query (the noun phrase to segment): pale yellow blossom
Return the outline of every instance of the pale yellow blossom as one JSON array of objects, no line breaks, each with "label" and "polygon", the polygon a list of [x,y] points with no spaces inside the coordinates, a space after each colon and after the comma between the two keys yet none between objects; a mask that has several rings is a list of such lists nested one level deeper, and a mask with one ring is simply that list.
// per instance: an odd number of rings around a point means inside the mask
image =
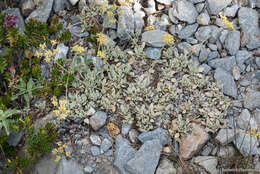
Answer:
[{"label": "pale yellow blossom", "polygon": [[52,60],[51,59],[50,57],[46,57],[45,59],[46,63],[48,63]]},{"label": "pale yellow blossom", "polygon": [[71,157],[71,156],[70,152],[65,152],[65,154],[67,157]]},{"label": "pale yellow blossom", "polygon": [[43,51],[46,47],[46,44],[44,43],[42,44],[40,44],[39,46]]},{"label": "pale yellow blossom", "polygon": [[54,95],[51,99],[53,105],[56,106],[58,105],[57,97],[55,96]]},{"label": "pale yellow blossom", "polygon": [[111,19],[110,18],[109,23],[114,24],[116,23],[116,19]]},{"label": "pale yellow blossom", "polygon": [[57,149],[53,149],[52,152],[52,154],[56,155],[58,152],[58,150]]},{"label": "pale yellow blossom", "polygon": [[64,105],[63,106],[67,104],[67,101],[65,100],[61,100],[59,101],[60,105]]},{"label": "pale yellow blossom", "polygon": [[115,10],[119,7],[115,4],[113,4],[111,8],[113,10]]},{"label": "pale yellow blossom", "polygon": [[148,26],[144,29],[148,31],[150,30],[154,30],[155,28],[155,26],[153,25],[149,25],[151,26]]},{"label": "pale yellow blossom", "polygon": [[61,160],[61,156],[56,156],[55,162],[59,162]]},{"label": "pale yellow blossom", "polygon": [[60,113],[60,117],[63,119],[66,119],[66,115],[63,113],[61,115]]},{"label": "pale yellow blossom", "polygon": [[232,21],[231,23],[227,18],[227,17],[221,14],[219,14],[221,18],[221,22],[222,21],[224,25],[228,27],[228,29],[235,31],[235,29]]},{"label": "pale yellow blossom", "polygon": [[54,53],[50,50],[49,50],[45,52],[44,55],[46,57],[51,57],[53,54]]},{"label": "pale yellow blossom", "polygon": [[59,42],[56,40],[52,40],[50,41],[52,45],[57,45]]},{"label": "pale yellow blossom", "polygon": [[57,55],[56,54],[58,53],[59,49],[57,48],[53,50],[53,54]]},{"label": "pale yellow blossom", "polygon": [[108,11],[107,13],[108,17],[112,17],[113,16],[113,12],[112,11]]},{"label": "pale yellow blossom", "polygon": [[164,36],[163,34],[163,40],[165,40],[167,44],[173,44],[174,43],[174,39],[173,35],[169,34],[165,34]]},{"label": "pale yellow blossom", "polygon": [[108,38],[104,35],[101,33],[97,33],[97,41],[101,44],[103,44],[107,42],[108,40]]},{"label": "pale yellow blossom", "polygon": [[60,146],[62,145],[62,142],[60,141],[56,143],[59,147]]},{"label": "pale yellow blossom", "polygon": [[78,45],[75,45],[72,49],[73,51],[81,53],[84,52],[84,48]]},{"label": "pale yellow blossom", "polygon": [[98,51],[97,56],[101,58],[106,58],[106,55],[104,51]]},{"label": "pale yellow blossom", "polygon": [[42,52],[36,51],[34,55],[35,56],[39,58],[44,54],[40,53]]}]

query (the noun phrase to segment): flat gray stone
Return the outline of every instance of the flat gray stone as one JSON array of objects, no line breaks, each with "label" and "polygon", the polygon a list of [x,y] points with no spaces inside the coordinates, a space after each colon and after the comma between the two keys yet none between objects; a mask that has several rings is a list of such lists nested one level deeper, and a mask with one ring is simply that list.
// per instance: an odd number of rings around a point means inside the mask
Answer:
[{"label": "flat gray stone", "polygon": [[228,17],[235,17],[236,14],[239,8],[239,5],[237,4],[235,4],[231,6],[224,9],[224,15]]},{"label": "flat gray stone", "polygon": [[252,128],[257,128],[257,123],[253,116],[252,117],[249,111],[250,110],[244,109],[243,109],[239,116],[238,115],[237,121],[236,121],[239,128],[245,130],[245,131],[249,130],[248,131]]},{"label": "flat gray stone", "polygon": [[236,55],[236,60],[237,64],[242,72],[243,71],[244,71],[245,66],[244,63],[244,62],[250,58],[251,54],[246,50],[239,50]]},{"label": "flat gray stone", "polygon": [[102,141],[101,148],[101,150],[104,152],[108,151],[112,146],[112,145],[111,141],[106,138]]},{"label": "flat gray stone", "polygon": [[187,42],[180,42],[177,46],[178,50],[182,53],[186,55],[187,54],[188,54],[192,51],[192,47],[191,44],[190,44]]},{"label": "flat gray stone", "polygon": [[62,43],[58,45],[57,44],[58,52],[55,56],[54,60],[56,61],[61,58],[67,58],[68,50],[69,52],[69,47],[65,46],[64,43]]},{"label": "flat gray stone", "polygon": [[153,59],[160,59],[161,55],[161,48],[157,48],[149,47],[144,50],[146,51],[144,51],[147,57]]},{"label": "flat gray stone", "polygon": [[254,155],[260,155],[260,149],[258,147],[258,141],[256,136],[251,136],[247,133],[239,129],[237,129],[238,135],[237,134],[236,139],[233,140],[233,143],[237,148],[243,156]]},{"label": "flat gray stone", "polygon": [[121,16],[120,14],[118,18],[117,33],[118,37],[122,40],[128,40],[132,37],[130,36],[134,36],[135,24],[134,19],[134,15],[133,10],[125,6],[122,6],[118,9],[123,11],[122,12]]},{"label": "flat gray stone", "polygon": [[231,142],[235,139],[235,137],[237,134],[236,130],[232,129],[229,129],[225,128],[220,130],[215,138],[217,142],[221,144],[223,146],[224,146]]},{"label": "flat gray stone", "polygon": [[60,163],[58,163],[54,162],[56,157],[56,156],[52,154],[48,154],[44,156],[31,167],[31,168],[25,170],[27,171],[24,171],[24,173],[37,174],[35,173],[40,174],[53,174],[57,172],[57,168],[58,168]]},{"label": "flat gray stone", "polygon": [[225,41],[225,47],[229,54],[232,55],[236,55],[236,54],[240,47],[240,32],[238,31],[230,31],[227,36],[226,40]]},{"label": "flat gray stone", "polygon": [[73,7],[69,7],[72,5],[66,0],[54,0],[53,9],[56,14],[58,14],[58,13],[66,8],[70,9],[71,8]]},{"label": "flat gray stone", "polygon": [[138,12],[134,13],[134,24],[135,30],[133,31],[137,32],[140,32],[141,33],[144,27],[144,23],[143,14],[142,12]]},{"label": "flat gray stone", "polygon": [[152,131],[146,132],[141,133],[138,137],[139,140],[143,143],[150,140],[157,139],[159,140],[162,145],[163,146],[164,146],[170,142],[171,140],[167,133],[167,131],[161,128],[158,128]]},{"label": "flat gray stone", "polygon": [[96,146],[92,146],[90,149],[91,152],[93,156],[97,156],[101,154],[100,149],[100,148]]},{"label": "flat gray stone", "polygon": [[259,38],[260,34],[258,18],[258,13],[257,11],[250,8],[242,7],[241,7],[238,12],[238,19],[241,29],[244,33],[249,39],[246,45],[248,47],[246,48],[252,49],[259,48],[260,46],[260,40]]},{"label": "flat gray stone", "polygon": [[195,6],[190,2],[186,0],[180,0],[178,1],[174,1],[173,10],[171,10],[171,14],[169,11],[169,16],[175,17],[182,21],[187,22],[190,24],[195,23],[198,15],[198,11],[197,13]]},{"label": "flat gray stone", "polygon": [[233,0],[207,0],[206,3],[207,1],[207,6],[209,9],[210,14],[214,15],[218,15],[218,13],[229,5],[232,1]]},{"label": "flat gray stone", "polygon": [[174,1],[172,0],[157,0],[157,2],[167,5],[172,5],[170,4]]},{"label": "flat gray stone", "polygon": [[177,172],[171,161],[167,159],[162,159],[164,160],[161,160],[159,165],[157,169],[155,174],[177,174]]},{"label": "flat gray stone", "polygon": [[21,9],[23,16],[27,16],[34,10],[35,6],[34,2],[32,1],[34,0],[26,0],[22,2]]},{"label": "flat gray stone", "polygon": [[107,117],[107,114],[106,113],[101,111],[97,111],[90,119],[90,124],[92,128],[96,131],[105,125]]},{"label": "flat gray stone", "polygon": [[124,167],[129,160],[133,158],[136,152],[136,150],[132,147],[131,146],[128,140],[124,138],[120,135],[118,135],[116,139],[116,145],[115,150],[116,148],[115,154],[115,158],[114,165],[118,167],[118,168],[121,173],[122,174],[130,174],[130,173],[126,171]]},{"label": "flat gray stone", "polygon": [[23,131],[17,132],[13,132],[11,131],[10,135],[8,137],[8,144],[15,147],[16,146],[18,145],[24,134],[24,132]]},{"label": "flat gray stone", "polygon": [[157,139],[153,139],[155,140],[146,141],[136,153],[134,157],[130,161],[129,160],[125,166],[125,168],[129,173],[134,174],[150,174],[155,173],[155,171],[159,161],[162,148],[162,146],[159,140]]},{"label": "flat gray stone", "polygon": [[231,57],[220,58],[214,59],[209,61],[208,64],[210,66],[214,68],[216,68],[220,67],[224,69],[229,72],[231,72],[233,67],[237,66],[236,65],[236,60],[234,56],[229,56]]},{"label": "flat gray stone", "polygon": [[196,23],[197,24],[188,25],[182,29],[182,30],[178,32],[178,37],[181,39],[186,39],[190,37],[196,32],[199,25]]},{"label": "flat gray stone", "polygon": [[140,41],[145,42],[150,46],[155,47],[162,47],[166,45],[166,41],[164,39],[163,41],[163,36],[169,33],[166,32],[161,30],[149,30],[151,31],[147,31],[142,34],[142,40]]},{"label": "flat gray stone", "polygon": [[199,27],[199,28],[195,34],[196,39],[201,42],[203,42],[209,39],[211,36],[212,29],[211,26],[201,26],[203,27]]},{"label": "flat gray stone", "polygon": [[197,23],[201,25],[208,25],[210,21],[210,17],[209,17],[208,13],[201,13],[197,18]]},{"label": "flat gray stone", "polygon": [[218,159],[216,157],[210,156],[198,156],[193,159],[194,163],[198,164],[198,165],[202,166],[211,174],[219,174],[219,170],[216,168],[218,164]]},{"label": "flat gray stone", "polygon": [[251,90],[249,90],[244,99],[244,107],[248,109],[253,110],[256,108],[260,108],[260,93],[259,91]]},{"label": "flat gray stone", "polygon": [[217,82],[222,84],[224,86],[222,87],[223,93],[236,99],[238,96],[237,86],[232,75],[225,70],[221,68],[217,68],[215,72],[214,77]]},{"label": "flat gray stone", "polygon": [[114,166],[110,164],[105,164],[107,165],[103,165],[105,166],[97,170],[98,171],[92,174],[121,174],[117,168],[117,167]]},{"label": "flat gray stone", "polygon": [[90,137],[90,139],[93,145],[95,145],[100,146],[102,141],[101,140],[99,136],[95,134],[91,134]]},{"label": "flat gray stone", "polygon": [[76,5],[79,0],[69,0],[69,2],[70,2],[72,6]]},{"label": "flat gray stone", "polygon": [[[56,173],[57,174],[84,174],[82,167],[75,161],[72,159],[67,160],[67,159],[63,157],[60,163]],[[54,161],[53,163],[55,163]]]},{"label": "flat gray stone", "polygon": [[32,18],[33,18],[40,22],[47,22],[48,19],[52,10],[53,5],[53,1],[55,0],[47,0],[45,1],[35,10],[26,18],[26,22],[30,21],[28,20]]}]

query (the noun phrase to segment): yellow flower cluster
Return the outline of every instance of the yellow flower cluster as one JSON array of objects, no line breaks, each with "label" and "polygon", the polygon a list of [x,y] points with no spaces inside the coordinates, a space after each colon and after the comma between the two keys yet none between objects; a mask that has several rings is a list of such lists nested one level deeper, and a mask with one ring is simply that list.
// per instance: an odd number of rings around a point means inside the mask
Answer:
[{"label": "yellow flower cluster", "polygon": [[[39,46],[41,49],[41,51],[36,51],[34,55],[35,56],[39,58],[43,56],[45,57],[46,64],[47,62],[48,64],[51,60],[51,57],[57,54],[59,50],[58,48],[52,50],[48,49],[50,50],[46,50],[46,43],[42,43],[44,44],[40,44]],[[58,43],[59,42],[55,40],[51,40],[52,45],[57,45]]]},{"label": "yellow flower cluster", "polygon": [[155,30],[155,26],[153,25],[149,25],[151,26],[147,26],[145,29],[146,31]]},{"label": "yellow flower cluster", "polygon": [[[58,109],[54,110],[53,112],[62,119],[65,119],[66,118],[69,113],[70,115],[70,110],[66,108],[67,101],[65,100],[60,100],[58,104],[58,101],[56,97],[54,97],[50,100],[52,100],[52,104],[56,107],[57,105]],[[58,105],[59,103],[59,107]]]},{"label": "yellow flower cluster", "polygon": [[249,133],[250,136],[257,136],[255,137],[260,138],[260,132],[258,132],[256,128],[251,128],[250,132]]},{"label": "yellow flower cluster", "polygon": [[221,21],[222,21],[224,25],[228,27],[228,29],[235,31],[235,29],[232,21],[231,23],[227,18],[227,17],[221,14],[218,15],[221,17]]},{"label": "yellow flower cluster", "polygon": [[163,40],[165,40],[167,44],[173,44],[175,41],[173,35],[169,34],[165,34],[164,36],[163,34]]},{"label": "yellow flower cluster", "polygon": [[101,33],[97,33],[97,40],[99,43],[100,44],[105,44],[108,40],[108,38],[104,35]]},{"label": "yellow flower cluster", "polygon": [[73,47],[72,48],[73,51],[81,53],[85,51],[84,48],[78,45],[76,45]]},{"label": "yellow flower cluster", "polygon": [[66,157],[71,157],[71,156],[70,152],[65,152],[65,150],[63,149],[67,148],[67,146],[65,143],[63,146],[61,141],[60,141],[56,143],[58,146],[58,148],[54,148],[52,151],[52,154],[56,155],[56,157],[55,162],[59,162],[61,159],[62,154],[65,154]]},{"label": "yellow flower cluster", "polygon": [[104,51],[98,51],[97,56],[101,58],[106,58],[106,55]]}]

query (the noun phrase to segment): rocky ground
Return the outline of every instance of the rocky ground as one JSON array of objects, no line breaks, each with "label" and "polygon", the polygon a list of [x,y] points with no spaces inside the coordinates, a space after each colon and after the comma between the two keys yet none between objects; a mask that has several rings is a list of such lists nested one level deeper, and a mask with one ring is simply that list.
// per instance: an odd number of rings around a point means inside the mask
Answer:
[{"label": "rocky ground", "polygon": [[[229,121],[227,127],[221,129],[215,133],[210,133],[201,125],[193,123],[191,132],[179,141],[168,135],[168,131],[162,128],[157,128],[151,131],[141,132],[132,124],[121,124],[117,135],[113,137],[107,128],[107,124],[110,118],[108,114],[96,108],[91,110],[89,119],[83,118],[69,118],[64,121],[59,128],[60,140],[69,146],[64,150],[71,153],[71,158],[63,157],[59,163],[55,163],[55,155],[51,154],[42,159],[26,172],[34,174],[68,174],[72,173],[79,174],[87,173],[102,174],[154,174],[193,173],[220,173],[222,168],[231,168],[235,166],[232,162],[249,155],[253,158],[252,166],[245,167],[260,171],[260,151],[259,138],[257,132],[260,128],[260,36],[259,23],[260,1],[256,0],[149,0],[144,2],[136,0],[128,4],[122,0],[120,2],[123,12],[118,25],[109,23],[105,15],[103,25],[113,45],[128,39],[126,32],[131,35],[141,30],[141,40],[146,43],[145,53],[148,58],[158,60],[162,57],[161,48],[166,44],[161,35],[169,33],[173,35],[176,41],[174,51],[174,55],[187,54],[197,67],[203,68],[203,74],[213,77],[215,81],[223,84],[223,93],[232,99],[232,106],[228,109],[226,117]],[[58,15],[65,27],[69,29],[73,36],[72,41],[80,42],[82,38],[87,37],[90,33],[86,31],[82,32],[79,11],[89,4],[101,4],[108,3],[107,0],[56,0],[45,0],[43,4],[32,0],[25,0],[20,4],[20,8],[11,8],[3,11],[18,16],[20,30],[24,30],[24,22],[33,17],[40,21],[45,22],[54,15]],[[35,123],[39,125],[48,120],[52,120],[55,116],[51,113]],[[60,51],[69,57],[69,46],[59,45]],[[253,128],[256,132],[255,136],[247,132]],[[153,30],[145,30],[145,26],[154,26]],[[228,21],[223,20],[223,16],[228,17]],[[232,28],[228,23],[233,21]]]}]

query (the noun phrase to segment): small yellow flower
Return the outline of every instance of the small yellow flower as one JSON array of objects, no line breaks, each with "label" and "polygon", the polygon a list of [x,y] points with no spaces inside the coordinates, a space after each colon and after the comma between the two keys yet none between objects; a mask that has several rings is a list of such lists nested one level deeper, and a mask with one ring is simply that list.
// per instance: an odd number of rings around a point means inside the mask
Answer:
[{"label": "small yellow flower", "polygon": [[71,157],[71,156],[70,152],[65,152],[65,154],[67,157]]},{"label": "small yellow flower", "polygon": [[42,52],[36,51],[34,55],[35,56],[39,58],[40,57],[44,54],[40,53]]},{"label": "small yellow flower", "polygon": [[221,18],[221,19],[224,24],[225,25],[229,28],[228,29],[235,31],[235,29],[232,21],[231,23],[227,18],[227,17],[221,14],[219,14]]},{"label": "small yellow flower", "polygon": [[57,97],[55,96],[54,95],[51,99],[53,105],[56,106],[58,105]]},{"label": "small yellow flower", "polygon": [[46,57],[51,57],[53,54],[54,53],[50,50],[49,50],[45,52],[44,55]]},{"label": "small yellow flower", "polygon": [[155,30],[155,26],[153,25],[149,25],[151,26],[148,26],[144,29],[148,31],[151,30]]},{"label": "small yellow flower", "polygon": [[65,100],[61,100],[59,101],[60,105],[61,105],[65,106],[67,103],[67,101]]},{"label": "small yellow flower", "polygon": [[50,41],[52,45],[57,45],[59,42],[56,40],[52,40]]},{"label": "small yellow flower", "polygon": [[60,141],[56,143],[59,147],[60,146],[62,145],[62,142]]},{"label": "small yellow flower", "polygon": [[61,160],[61,156],[56,156],[55,162],[59,162]]},{"label": "small yellow flower", "polygon": [[52,154],[55,155],[59,152],[58,151],[56,148],[52,150]]},{"label": "small yellow flower", "polygon": [[56,54],[58,53],[59,49],[57,48],[53,50],[53,54],[57,55]]},{"label": "small yellow flower", "polygon": [[119,12],[118,10],[118,15],[122,15],[123,11],[121,9]]},{"label": "small yellow flower", "polygon": [[58,148],[58,152],[61,153],[62,153],[64,152],[64,148],[62,146]]},{"label": "small yellow flower", "polygon": [[103,44],[107,42],[108,40],[108,38],[104,35],[101,33],[97,33],[97,41],[101,44]]},{"label": "small yellow flower", "polygon": [[46,47],[46,44],[44,43],[45,44],[40,44],[39,46],[43,51]]},{"label": "small yellow flower", "polygon": [[60,112],[61,111],[57,110],[52,111],[58,116],[60,113]]},{"label": "small yellow flower", "polygon": [[113,10],[115,10],[119,7],[115,4],[113,4],[111,8]]},{"label": "small yellow flower", "polygon": [[106,55],[104,51],[98,51],[97,56],[101,58],[106,58]]},{"label": "small yellow flower", "polygon": [[8,159],[8,163],[11,163],[11,161],[12,160]]},{"label": "small yellow flower", "polygon": [[66,110],[66,114],[70,114],[72,112],[70,110]]},{"label": "small yellow flower", "polygon": [[108,11],[107,13],[108,17],[112,17],[113,16],[113,12],[112,11]]},{"label": "small yellow flower", "polygon": [[109,23],[114,24],[116,23],[116,19],[111,19],[110,18]]},{"label": "small yellow flower", "polygon": [[167,34],[163,35],[163,40],[165,40],[167,44],[173,44],[174,43],[174,39],[172,35],[170,34]]},{"label": "small yellow flower", "polygon": [[48,63],[52,60],[51,59],[50,57],[46,57],[45,59],[46,63]]},{"label": "small yellow flower", "polygon": [[102,10],[104,14],[107,10],[107,6],[105,5],[101,7],[103,8],[102,9]]},{"label": "small yellow flower", "polygon": [[65,144],[61,147],[65,148],[69,147]]},{"label": "small yellow flower", "polygon": [[46,134],[46,130],[41,130],[41,134]]},{"label": "small yellow flower", "polygon": [[63,119],[66,119],[66,115],[63,113],[61,115],[60,113],[60,117]]},{"label": "small yellow flower", "polygon": [[81,53],[84,52],[84,48],[78,45],[74,46],[72,49],[73,51]]},{"label": "small yellow flower", "polygon": [[58,109],[59,109],[60,112],[65,112],[66,111],[66,107],[64,105],[60,105]]}]

